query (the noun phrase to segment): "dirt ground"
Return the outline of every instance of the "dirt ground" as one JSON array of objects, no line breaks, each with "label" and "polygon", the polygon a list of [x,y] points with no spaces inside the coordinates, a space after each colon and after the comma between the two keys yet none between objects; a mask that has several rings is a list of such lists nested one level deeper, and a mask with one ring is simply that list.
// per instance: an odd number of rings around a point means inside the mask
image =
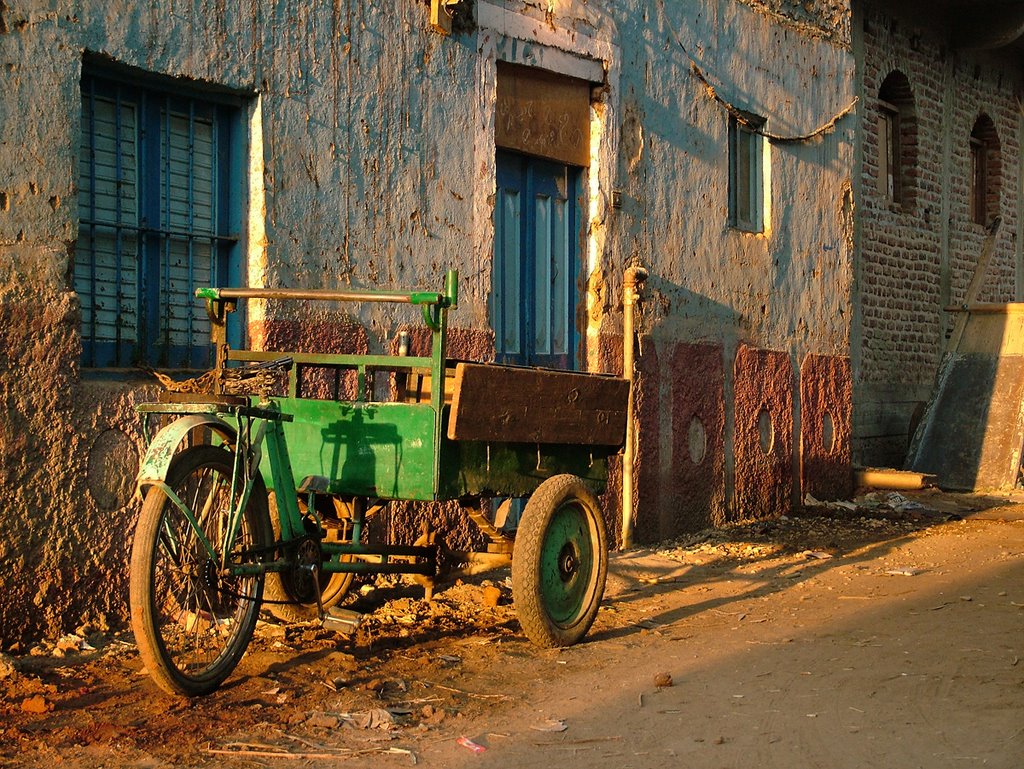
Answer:
[{"label": "dirt ground", "polygon": [[[798,768],[1024,767],[1024,505],[1005,500],[923,491],[888,500],[885,491],[861,500],[858,509],[814,507],[780,520],[706,532],[679,543],[614,555],[604,606],[586,642],[566,650],[538,651],[521,635],[512,610],[506,572],[446,589],[429,605],[415,586],[364,585],[352,606],[368,614],[354,640],[312,626],[264,624],[235,674],[217,694],[193,702],[160,694],[142,669],[130,636],[90,628],[21,656],[0,658],[0,767],[213,767],[298,766],[585,767]],[[489,609],[482,598],[487,583],[502,588],[502,604]]]}]

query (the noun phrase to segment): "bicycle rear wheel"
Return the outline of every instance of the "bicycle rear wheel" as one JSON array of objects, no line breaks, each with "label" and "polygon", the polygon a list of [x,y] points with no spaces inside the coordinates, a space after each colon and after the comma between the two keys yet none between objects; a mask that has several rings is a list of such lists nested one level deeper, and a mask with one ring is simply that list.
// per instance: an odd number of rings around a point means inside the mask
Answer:
[{"label": "bicycle rear wheel", "polygon": [[[233,577],[220,574],[221,549],[230,521],[232,455],[222,447],[203,445],[185,449],[170,466],[166,483],[189,510],[216,553],[211,559],[185,513],[158,487],[151,488],[145,498],[134,538],[130,576],[130,596],[132,625],[142,660],[156,683],[168,693],[195,696],[212,693],[233,671],[252,637],[262,598],[264,575]],[[233,549],[232,562],[257,557],[242,555],[273,544],[267,508],[267,494],[262,479],[257,475]]]}]

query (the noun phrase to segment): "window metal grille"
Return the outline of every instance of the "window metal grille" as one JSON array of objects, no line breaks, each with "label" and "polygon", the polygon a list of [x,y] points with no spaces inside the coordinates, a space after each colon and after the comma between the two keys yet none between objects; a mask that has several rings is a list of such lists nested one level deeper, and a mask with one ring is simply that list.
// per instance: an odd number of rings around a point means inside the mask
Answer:
[{"label": "window metal grille", "polygon": [[204,308],[194,300],[195,287],[229,281],[238,268],[237,237],[230,232],[229,197],[232,127],[238,109],[195,98],[132,85],[86,73],[82,80],[82,126],[79,173],[79,235],[75,250],[74,285],[82,306],[83,365],[90,367],[121,367],[140,363],[173,368],[200,368],[211,364],[209,325]]}]

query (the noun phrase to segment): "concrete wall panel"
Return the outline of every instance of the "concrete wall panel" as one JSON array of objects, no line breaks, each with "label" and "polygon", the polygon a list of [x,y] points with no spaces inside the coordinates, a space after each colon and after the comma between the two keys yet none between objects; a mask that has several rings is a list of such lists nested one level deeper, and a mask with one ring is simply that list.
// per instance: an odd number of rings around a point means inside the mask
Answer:
[{"label": "concrete wall panel", "polygon": [[848,498],[853,489],[850,440],[852,424],[852,379],[849,359],[835,356],[808,355],[803,361],[800,372],[800,402],[802,458],[802,491],[822,500]]},{"label": "concrete wall panel", "polygon": [[725,522],[725,383],[722,345],[705,344],[679,344],[672,355],[669,374],[672,391],[672,504],[666,507],[668,511],[667,529],[673,532],[697,530]]},{"label": "concrete wall panel", "polygon": [[738,520],[769,517],[790,510],[792,497],[793,429],[793,373],[789,356],[781,352],[757,349],[744,345],[738,349],[735,361],[735,492],[730,516]]}]

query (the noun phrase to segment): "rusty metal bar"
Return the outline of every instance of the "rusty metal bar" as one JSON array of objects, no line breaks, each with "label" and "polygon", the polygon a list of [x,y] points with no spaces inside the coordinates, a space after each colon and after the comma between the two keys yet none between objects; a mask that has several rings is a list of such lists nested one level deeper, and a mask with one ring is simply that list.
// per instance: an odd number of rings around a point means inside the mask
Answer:
[{"label": "rusty metal bar", "polygon": [[321,289],[255,288],[204,288],[196,291],[200,298],[219,300],[232,299],[312,300],[325,301],[380,302],[418,304],[443,304],[446,300],[445,294],[437,292],[412,292],[377,290],[371,291],[340,291]]}]

